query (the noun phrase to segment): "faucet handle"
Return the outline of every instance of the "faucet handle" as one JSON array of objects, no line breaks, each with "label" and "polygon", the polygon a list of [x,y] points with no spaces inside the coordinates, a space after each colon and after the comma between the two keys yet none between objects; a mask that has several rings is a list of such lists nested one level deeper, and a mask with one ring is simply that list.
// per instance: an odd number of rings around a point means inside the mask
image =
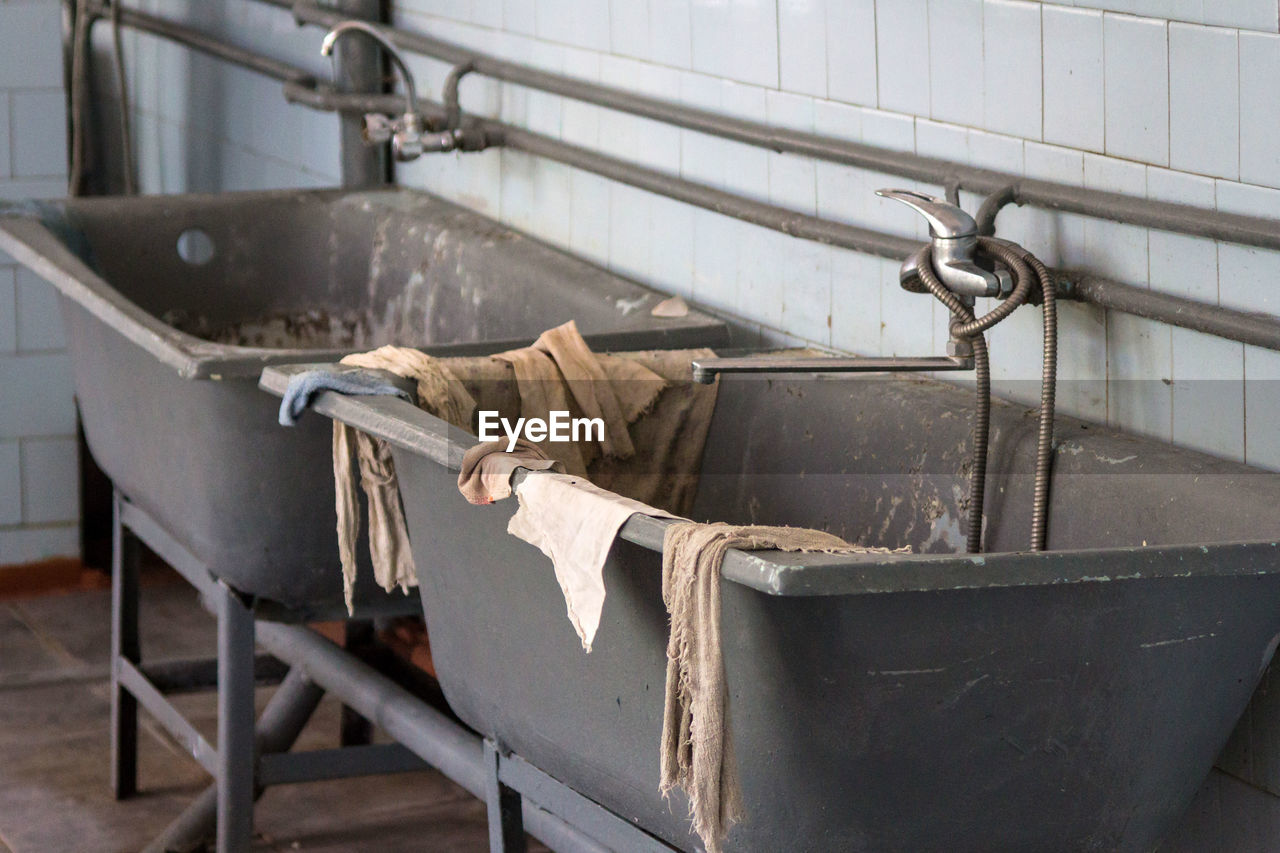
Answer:
[{"label": "faucet handle", "polygon": [[946,201],[917,191],[904,189],[878,189],[875,195],[902,202],[924,216],[929,223],[931,236],[943,239],[963,238],[977,235],[977,225],[975,220],[961,208]]},{"label": "faucet handle", "polygon": [[[1012,289],[1011,276],[1001,269],[994,272],[983,269],[975,263],[975,252],[978,246],[978,231],[976,221],[961,208],[946,201],[914,190],[896,189],[876,190],[878,196],[902,202],[925,217],[929,223],[932,248],[932,268],[944,286],[968,303],[978,296],[1007,296]],[[900,270],[900,282],[907,290],[918,291],[922,287],[918,280],[918,267],[923,258],[917,253],[905,261]]]}]

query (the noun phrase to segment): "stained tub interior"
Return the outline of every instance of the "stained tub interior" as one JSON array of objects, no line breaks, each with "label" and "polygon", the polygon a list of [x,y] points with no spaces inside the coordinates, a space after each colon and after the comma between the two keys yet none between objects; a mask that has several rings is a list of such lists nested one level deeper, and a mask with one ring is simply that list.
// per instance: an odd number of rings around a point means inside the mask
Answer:
[{"label": "stained tub interior", "polygon": [[363,349],[388,343],[424,347],[462,342],[530,339],[542,330],[575,318],[584,334],[687,325],[681,321],[657,321],[648,312],[663,297],[518,234],[468,210],[420,192],[387,190],[366,193],[320,192],[260,193],[131,201],[126,211],[119,203],[78,202],[69,208],[69,219],[87,238],[96,268],[121,294],[167,325],[214,343],[270,348]]},{"label": "stained tub interior", "polygon": [[[972,447],[973,391],[952,384],[901,376],[870,376],[856,379],[779,377],[723,379],[704,455],[694,514],[696,520],[817,527],[866,546],[909,547],[914,553],[951,553],[964,551]],[[1272,509],[1280,500],[1280,475],[1067,417],[1058,417],[1055,433],[1057,450],[1053,471],[1048,542],[1049,550],[1153,546],[1271,539],[1280,536],[1280,523]],[[1030,530],[1037,410],[997,400],[993,405],[983,550],[993,552],[1026,551]]]}]

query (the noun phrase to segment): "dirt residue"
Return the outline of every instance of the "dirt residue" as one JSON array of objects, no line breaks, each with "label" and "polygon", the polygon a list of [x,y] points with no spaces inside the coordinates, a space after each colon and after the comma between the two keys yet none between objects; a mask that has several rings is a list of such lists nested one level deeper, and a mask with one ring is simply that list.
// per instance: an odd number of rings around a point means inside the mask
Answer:
[{"label": "dirt residue", "polygon": [[217,344],[253,347],[289,349],[361,349],[375,347],[375,334],[367,317],[357,312],[332,313],[321,308],[290,312],[284,312],[227,325],[212,324],[205,318],[192,318],[171,314],[164,317],[165,322],[184,332]]}]

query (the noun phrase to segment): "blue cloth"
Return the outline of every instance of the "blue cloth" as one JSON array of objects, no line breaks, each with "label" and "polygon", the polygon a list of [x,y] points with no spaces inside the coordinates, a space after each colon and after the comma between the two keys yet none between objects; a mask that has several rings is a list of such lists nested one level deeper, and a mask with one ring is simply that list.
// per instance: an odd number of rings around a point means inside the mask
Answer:
[{"label": "blue cloth", "polygon": [[395,396],[410,402],[414,402],[411,394],[396,385],[379,373],[357,368],[309,370],[292,376],[287,385],[279,411],[279,424],[286,426],[295,425],[300,416],[312,405],[315,395],[322,391],[332,391],[349,395],[372,395]]}]

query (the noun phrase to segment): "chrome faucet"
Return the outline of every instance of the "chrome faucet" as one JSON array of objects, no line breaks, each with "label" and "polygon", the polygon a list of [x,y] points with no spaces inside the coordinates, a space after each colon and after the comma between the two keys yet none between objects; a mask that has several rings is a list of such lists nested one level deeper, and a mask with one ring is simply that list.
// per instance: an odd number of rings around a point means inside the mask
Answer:
[{"label": "chrome faucet", "polygon": [[[929,222],[932,241],[904,262],[900,271],[900,283],[906,289],[915,292],[928,292],[920,282],[917,271],[924,251],[931,251],[933,267],[946,286],[970,306],[975,296],[1006,296],[1012,289],[1012,279],[1005,270],[989,271],[975,264],[974,255],[978,242],[977,223],[962,209],[945,201],[910,190],[878,190],[877,195],[903,202],[924,215]],[[975,365],[973,345],[970,339],[952,334],[943,356],[880,357],[823,357],[793,358],[756,355],[698,359],[692,363],[694,381],[708,385],[721,373],[856,373],[879,372],[931,372],[973,370]]]},{"label": "chrome faucet", "polygon": [[363,21],[349,20],[337,25],[327,33],[322,43],[321,52],[322,56],[331,56],[334,46],[343,35],[350,32],[360,32],[377,41],[390,58],[404,81],[406,101],[404,114],[393,118],[377,113],[367,113],[363,119],[363,133],[366,143],[373,145],[390,141],[393,156],[399,162],[413,161],[426,152],[448,152],[462,147],[463,137],[460,128],[452,127],[440,132],[428,132],[428,123],[419,109],[415,84],[407,65],[390,40],[377,28]]},{"label": "chrome faucet", "polygon": [[[1004,269],[989,271],[975,264],[974,256],[978,243],[978,229],[976,221],[963,209],[944,200],[912,190],[896,189],[876,190],[876,195],[901,202],[924,216],[930,227],[932,265],[941,282],[966,304],[972,306],[975,297],[1006,297],[1013,290],[1012,276]],[[916,252],[904,262],[900,270],[900,284],[914,292],[927,292],[919,282],[920,255]]]}]

